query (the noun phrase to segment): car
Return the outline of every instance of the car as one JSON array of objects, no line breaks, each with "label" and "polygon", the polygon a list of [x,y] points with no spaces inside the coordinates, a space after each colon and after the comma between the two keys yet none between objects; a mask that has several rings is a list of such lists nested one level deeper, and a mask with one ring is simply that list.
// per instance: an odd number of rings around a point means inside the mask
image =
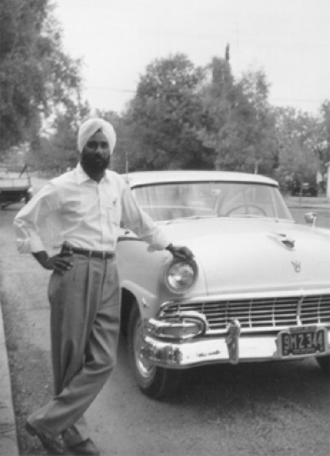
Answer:
[{"label": "car", "polygon": [[175,245],[185,245],[194,253],[193,260],[176,259],[167,251],[153,251],[127,227],[122,226],[116,249],[122,297],[121,331],[127,341],[128,352],[133,375],[142,392],[153,398],[161,398],[173,394],[180,382],[183,370],[194,367],[220,363],[235,364],[249,362],[289,361],[315,357],[321,369],[329,373],[330,346],[330,230],[317,228],[313,214],[308,215],[312,225],[299,225],[293,219],[279,190],[278,183],[270,178],[254,174],[214,171],[152,171],[130,173],[125,176],[139,205],[162,229]]},{"label": "car", "polygon": [[297,179],[299,178],[294,178],[291,183],[291,196],[307,195],[315,197],[319,196],[318,195],[318,185],[316,179],[317,178],[313,176],[313,177],[306,178],[302,180]]},{"label": "car", "polygon": [[26,164],[24,167],[20,167],[0,166],[0,209],[4,209],[8,206],[12,204],[19,203],[27,203],[33,196],[33,187],[32,189],[30,174],[29,176]]}]

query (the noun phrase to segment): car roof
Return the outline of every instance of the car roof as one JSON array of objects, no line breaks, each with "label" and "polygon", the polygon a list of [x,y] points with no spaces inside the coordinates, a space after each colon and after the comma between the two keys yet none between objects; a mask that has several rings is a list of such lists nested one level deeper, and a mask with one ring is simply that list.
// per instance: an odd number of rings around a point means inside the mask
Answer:
[{"label": "car roof", "polygon": [[164,183],[190,182],[195,181],[203,182],[214,181],[231,182],[264,184],[278,187],[278,183],[272,179],[262,175],[227,171],[214,171],[210,170],[206,171],[194,170],[174,170],[176,171],[169,170],[164,171],[152,171],[134,172],[123,175],[125,179],[130,185],[132,187]]}]

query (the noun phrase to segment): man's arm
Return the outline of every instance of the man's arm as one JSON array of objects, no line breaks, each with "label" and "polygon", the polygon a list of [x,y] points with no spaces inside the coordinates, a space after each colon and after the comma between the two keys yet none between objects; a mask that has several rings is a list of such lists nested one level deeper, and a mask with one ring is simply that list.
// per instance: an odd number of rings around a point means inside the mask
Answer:
[{"label": "man's arm", "polygon": [[45,250],[42,238],[42,230],[41,228],[50,215],[55,211],[58,206],[58,200],[55,188],[52,184],[48,183],[19,211],[14,220],[14,226],[16,234],[16,240],[18,251],[21,253],[31,253]]},{"label": "man's arm", "polygon": [[127,185],[123,195],[123,212],[124,220],[131,229],[139,236],[156,250],[168,250],[175,258],[182,259],[192,260],[194,256],[190,249],[184,246],[174,246],[167,237],[160,227],[156,225],[148,214],[147,214],[140,208],[132,194],[131,191]]},{"label": "man's arm", "polygon": [[29,203],[22,208],[16,216],[14,222],[14,226],[17,237],[17,244],[18,250],[22,253],[31,253],[43,268],[50,270],[54,270],[62,274],[71,268],[72,264],[67,257],[62,257],[61,254],[50,256],[47,253],[41,237],[41,227],[43,222],[58,208],[59,204],[58,197],[54,185],[48,182]]}]

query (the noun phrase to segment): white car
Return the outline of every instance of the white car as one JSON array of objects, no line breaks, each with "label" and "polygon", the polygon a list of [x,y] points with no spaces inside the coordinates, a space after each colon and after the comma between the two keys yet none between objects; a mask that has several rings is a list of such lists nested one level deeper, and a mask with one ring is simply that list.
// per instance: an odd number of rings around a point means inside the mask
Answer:
[{"label": "white car", "polygon": [[142,391],[151,397],[158,398],[171,393],[177,386],[182,369],[208,364],[274,361],[287,361],[314,356],[323,370],[329,372],[330,348],[330,230],[295,223],[280,193],[277,181],[258,175],[212,171],[158,171],[127,174],[127,179],[139,204],[162,228],[175,245],[185,245],[191,249],[195,258],[193,262],[174,261],[169,251],[151,252],[149,247],[124,226],[118,243],[117,254],[122,292],[122,331],[127,336],[129,353],[134,376]]}]

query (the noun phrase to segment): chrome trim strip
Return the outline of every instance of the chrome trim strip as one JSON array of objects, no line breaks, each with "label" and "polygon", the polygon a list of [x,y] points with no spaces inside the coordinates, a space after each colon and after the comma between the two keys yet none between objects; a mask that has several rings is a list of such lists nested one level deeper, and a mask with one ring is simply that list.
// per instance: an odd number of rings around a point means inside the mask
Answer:
[{"label": "chrome trim strip", "polygon": [[165,306],[173,304],[180,304],[206,302],[206,303],[219,301],[246,300],[251,299],[276,298],[301,296],[304,297],[322,294],[330,294],[330,289],[328,286],[323,288],[304,289],[286,290],[282,291],[277,290],[264,292],[254,292],[228,293],[213,295],[205,295],[195,296],[187,298],[180,298],[173,300],[165,301],[161,304],[160,309],[161,309]]}]

